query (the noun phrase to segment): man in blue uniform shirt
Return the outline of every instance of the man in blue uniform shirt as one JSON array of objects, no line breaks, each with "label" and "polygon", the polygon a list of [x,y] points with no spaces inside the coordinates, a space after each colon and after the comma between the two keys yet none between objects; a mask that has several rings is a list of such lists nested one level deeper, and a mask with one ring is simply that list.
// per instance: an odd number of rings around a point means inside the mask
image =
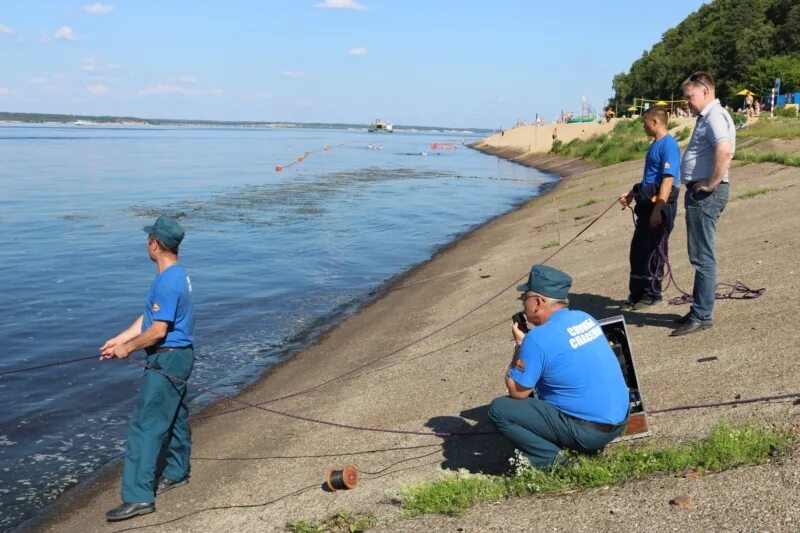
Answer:
[{"label": "man in blue uniform shirt", "polygon": [[625,209],[635,201],[634,212],[637,218],[630,248],[630,270],[628,304],[632,310],[645,309],[661,301],[662,282],[665,266],[668,261],[668,238],[674,226],[679,190],[675,183],[679,175],[680,153],[678,144],[668,132],[668,118],[665,110],[654,106],[643,115],[644,129],[654,140],[647,152],[642,180],[626,193],[620,196],[619,201]]},{"label": "man in blue uniform shirt", "polygon": [[[147,352],[145,373],[136,408],[130,422],[127,440],[121,494],[123,503],[107,512],[107,521],[119,521],[155,511],[155,495],[169,489],[186,484],[189,478],[191,438],[186,400],[186,383],[194,363],[193,344],[194,318],[191,281],[183,267],[178,264],[178,247],[184,236],[184,231],[175,219],[161,215],[153,225],[145,227],[149,257],[156,264],[158,273],[149,290],[144,311],[128,329],[105,342],[101,349],[101,359],[126,358],[133,352],[142,349]],[[166,466],[160,479],[156,480],[156,463],[163,446],[167,446]],[[173,376],[176,380],[169,379],[166,375]]]},{"label": "man in blue uniform shirt", "polygon": [[628,414],[628,390],[618,362],[597,322],[587,313],[568,309],[568,294],[573,278],[547,265],[533,265],[527,283],[520,287],[526,320],[537,326],[525,335],[514,322],[512,328],[516,343],[513,357],[505,378],[509,396],[493,399],[488,415],[497,427],[529,460],[535,468],[546,469],[560,460],[559,453],[565,449],[586,453],[598,451],[624,431]]}]

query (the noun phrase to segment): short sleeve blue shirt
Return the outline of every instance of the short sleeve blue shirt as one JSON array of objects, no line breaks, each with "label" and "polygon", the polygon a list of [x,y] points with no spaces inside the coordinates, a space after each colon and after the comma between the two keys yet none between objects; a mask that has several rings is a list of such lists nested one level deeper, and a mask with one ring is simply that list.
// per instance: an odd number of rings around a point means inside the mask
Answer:
[{"label": "short sleeve blue shirt", "polygon": [[581,419],[600,423],[615,424],[621,423],[627,416],[629,402],[628,389],[625,383],[620,366],[601,328],[593,317],[582,311],[564,309],[554,312],[546,323],[533,329],[526,335],[518,352],[518,357],[508,374],[516,383],[525,388],[535,388],[540,398],[567,414]]},{"label": "short sleeve blue shirt", "polygon": [[169,323],[166,338],[155,347],[184,347],[193,344],[194,316],[191,281],[184,268],[179,264],[174,264],[158,275],[151,285],[147,297],[142,327],[142,331],[148,329],[155,320]]},{"label": "short sleeve blue shirt", "polygon": [[648,150],[645,161],[643,176],[641,183],[643,185],[655,184],[660,186],[664,175],[670,175],[674,177],[673,184],[677,184],[680,176],[680,150],[677,141],[668,134],[660,139],[653,142]]}]

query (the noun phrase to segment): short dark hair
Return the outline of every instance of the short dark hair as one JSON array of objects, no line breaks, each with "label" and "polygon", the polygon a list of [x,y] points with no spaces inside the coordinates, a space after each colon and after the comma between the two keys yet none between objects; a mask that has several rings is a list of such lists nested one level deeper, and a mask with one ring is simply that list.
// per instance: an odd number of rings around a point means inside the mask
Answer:
[{"label": "short dark hair", "polygon": [[655,106],[648,109],[644,114],[644,116],[649,118],[651,117],[656,119],[660,123],[666,125],[668,122],[668,114],[661,106]]},{"label": "short dark hair", "polygon": [[715,91],[715,83],[712,76],[709,73],[701,71],[696,71],[689,76],[682,84],[682,89],[689,85],[696,87],[704,87],[710,91]]},{"label": "short dark hair", "polygon": [[178,254],[178,247],[172,248],[168,247],[162,242],[153,234],[149,234],[147,239],[151,242],[156,242],[159,248],[163,251],[171,252],[176,255]]}]

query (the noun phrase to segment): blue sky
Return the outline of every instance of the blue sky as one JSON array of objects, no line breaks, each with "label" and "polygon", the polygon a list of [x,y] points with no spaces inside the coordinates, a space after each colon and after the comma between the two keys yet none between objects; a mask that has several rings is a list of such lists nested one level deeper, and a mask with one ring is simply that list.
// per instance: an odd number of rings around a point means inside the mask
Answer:
[{"label": "blue sky", "polygon": [[610,95],[613,74],[628,70],[632,62],[704,2],[697,0],[676,0],[658,5],[639,1],[407,0],[160,0],[90,1],[0,0],[0,111],[31,112],[222,120],[367,123],[377,116],[395,124],[464,127],[510,127],[518,118],[530,122],[538,113],[551,119],[562,110],[580,113],[582,96],[599,109]]}]

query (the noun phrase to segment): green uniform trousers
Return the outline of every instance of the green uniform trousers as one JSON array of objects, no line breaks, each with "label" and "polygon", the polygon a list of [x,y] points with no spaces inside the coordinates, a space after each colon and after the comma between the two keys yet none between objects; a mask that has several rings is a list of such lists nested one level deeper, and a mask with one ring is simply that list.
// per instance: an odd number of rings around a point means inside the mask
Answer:
[{"label": "green uniform trousers", "polygon": [[534,396],[523,399],[514,399],[507,396],[494,399],[490,405],[489,416],[499,431],[515,445],[529,460],[533,466],[539,469],[547,469],[556,461],[562,449],[574,450],[583,453],[590,453],[600,450],[625,430],[625,422],[610,431],[603,431],[583,424],[575,418],[563,413],[548,403]]},{"label": "green uniform trousers", "polygon": [[[186,385],[183,381],[171,380],[162,374],[146,368],[135,411],[130,422],[127,438],[121,493],[122,500],[127,503],[140,503],[153,502],[155,497],[157,461],[163,446],[167,445],[166,465],[163,475],[172,480],[181,480],[189,474],[190,464],[191,436],[186,398]],[[184,381],[188,379],[194,363],[193,349],[189,347],[151,354],[147,356],[147,366]]]}]

